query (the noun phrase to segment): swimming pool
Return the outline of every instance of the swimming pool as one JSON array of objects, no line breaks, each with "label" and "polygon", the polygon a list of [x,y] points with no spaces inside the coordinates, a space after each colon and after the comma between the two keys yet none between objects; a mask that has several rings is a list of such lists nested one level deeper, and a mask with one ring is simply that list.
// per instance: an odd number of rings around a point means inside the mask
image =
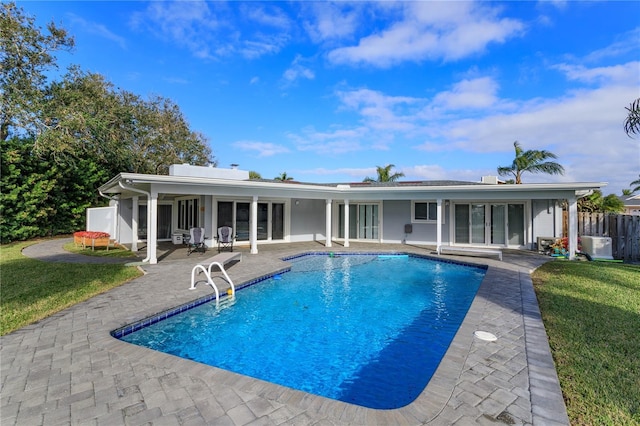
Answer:
[{"label": "swimming pool", "polygon": [[214,303],[208,303],[122,336],[122,340],[299,390],[371,408],[386,409],[398,408],[409,404],[422,392],[441,360],[465,315],[484,276],[484,269],[405,255],[323,255],[301,256],[291,260],[291,271],[238,291],[235,304],[227,309],[217,310]]}]

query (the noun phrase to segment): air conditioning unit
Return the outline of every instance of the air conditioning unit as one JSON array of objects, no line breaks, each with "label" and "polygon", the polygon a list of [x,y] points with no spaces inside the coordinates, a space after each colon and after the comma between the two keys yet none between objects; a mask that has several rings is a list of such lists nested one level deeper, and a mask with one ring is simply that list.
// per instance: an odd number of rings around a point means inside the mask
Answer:
[{"label": "air conditioning unit", "polygon": [[581,237],[582,252],[589,254],[591,258],[606,259],[613,260],[612,251],[612,241],[610,237],[603,237],[585,236]]}]

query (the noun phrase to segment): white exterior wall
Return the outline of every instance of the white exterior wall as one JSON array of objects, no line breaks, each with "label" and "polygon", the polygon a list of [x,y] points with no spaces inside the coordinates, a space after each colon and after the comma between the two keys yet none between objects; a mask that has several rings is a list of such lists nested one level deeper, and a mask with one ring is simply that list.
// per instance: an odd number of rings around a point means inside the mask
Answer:
[{"label": "white exterior wall", "polygon": [[[384,242],[389,243],[400,243],[405,240],[404,225],[411,223],[410,205],[410,201],[400,200],[397,201],[387,201],[383,202],[384,220],[382,224],[382,228],[380,233]],[[407,238],[411,238],[415,236],[415,233],[407,235]]]},{"label": "white exterior wall", "polygon": [[118,208],[119,212],[117,221],[118,233],[118,242],[121,244],[132,244],[132,209],[133,203],[132,199],[124,199],[118,201]]},{"label": "white exterior wall", "polygon": [[326,200],[291,199],[291,211],[290,218],[291,222],[290,231],[290,242],[303,242],[321,240],[325,240],[325,228],[326,224],[325,217]]},{"label": "white exterior wall", "polygon": [[560,237],[562,233],[562,209],[556,200],[532,200],[533,239],[533,243],[536,243],[538,237]]},{"label": "white exterior wall", "polygon": [[117,206],[113,205],[108,207],[99,207],[86,209],[86,231],[99,231],[108,233],[112,239],[117,239]]}]

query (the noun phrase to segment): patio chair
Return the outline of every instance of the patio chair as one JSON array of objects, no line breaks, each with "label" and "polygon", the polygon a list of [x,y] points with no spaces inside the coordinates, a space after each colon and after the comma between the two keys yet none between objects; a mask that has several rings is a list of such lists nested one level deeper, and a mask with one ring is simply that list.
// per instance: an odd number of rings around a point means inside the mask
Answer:
[{"label": "patio chair", "polygon": [[189,240],[187,243],[188,249],[187,256],[194,252],[199,251],[205,254],[206,250],[206,246],[205,242],[206,238],[204,228],[190,228],[190,235]]},{"label": "patio chair", "polygon": [[233,252],[233,240],[234,242],[233,229],[227,225],[222,227],[218,228],[218,235],[216,239],[218,243],[218,252],[228,249],[229,251]]}]

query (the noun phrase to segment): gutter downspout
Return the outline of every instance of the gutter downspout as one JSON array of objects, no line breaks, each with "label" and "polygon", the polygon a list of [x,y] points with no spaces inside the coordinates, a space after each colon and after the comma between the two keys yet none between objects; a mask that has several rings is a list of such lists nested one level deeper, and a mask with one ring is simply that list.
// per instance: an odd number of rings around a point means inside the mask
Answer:
[{"label": "gutter downspout", "polygon": [[105,194],[100,190],[99,189],[99,194],[103,197],[108,199],[112,201],[118,201],[118,196],[110,196]]},{"label": "gutter downspout", "polygon": [[[147,196],[148,201],[147,208],[147,227],[149,227],[151,223],[151,210],[150,206],[151,202],[151,193],[136,188],[125,186],[120,180],[118,183],[121,188],[127,190],[134,192],[140,193]],[[141,261],[143,262],[149,262],[151,254],[149,250],[147,250],[147,254],[146,258]],[[149,233],[147,230],[147,236]],[[148,242],[147,245],[148,247]]]}]

